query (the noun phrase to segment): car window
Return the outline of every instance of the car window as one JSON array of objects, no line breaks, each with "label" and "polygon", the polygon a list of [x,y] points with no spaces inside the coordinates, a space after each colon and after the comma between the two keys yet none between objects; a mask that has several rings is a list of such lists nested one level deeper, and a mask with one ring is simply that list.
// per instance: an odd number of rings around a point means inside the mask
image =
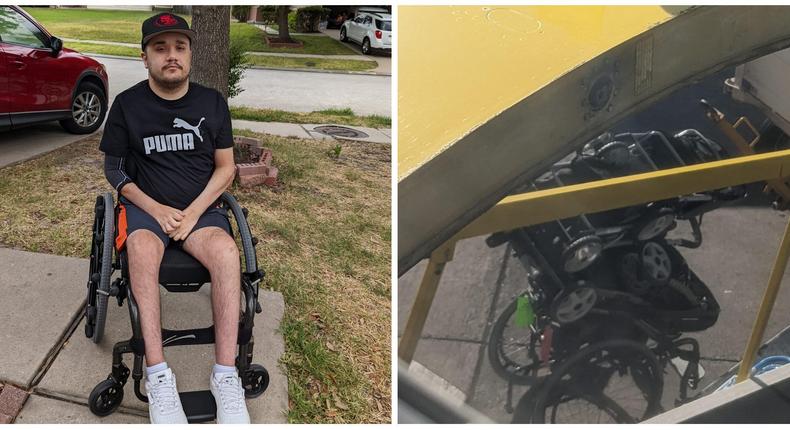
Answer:
[{"label": "car window", "polygon": [[376,21],[375,19],[376,27],[377,29],[385,31],[391,31],[391,21],[386,21],[377,19]]},{"label": "car window", "polygon": [[364,23],[365,25],[373,23],[372,22],[372,18],[370,16],[366,16],[364,20]]},{"label": "car window", "polygon": [[45,43],[46,37],[42,34],[40,30],[23,16],[9,7],[5,6],[0,6],[0,40],[6,43],[17,44],[38,48],[47,48]]},{"label": "car window", "polygon": [[361,16],[359,16],[353,21],[359,24],[361,24],[363,22],[364,18]]}]

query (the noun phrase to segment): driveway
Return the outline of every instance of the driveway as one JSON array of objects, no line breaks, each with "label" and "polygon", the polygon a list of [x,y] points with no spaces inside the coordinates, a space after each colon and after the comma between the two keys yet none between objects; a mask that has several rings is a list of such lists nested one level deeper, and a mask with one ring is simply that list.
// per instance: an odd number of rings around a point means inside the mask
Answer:
[{"label": "driveway", "polygon": [[[379,53],[372,55],[365,56],[367,59],[378,62],[378,67],[373,70],[377,73],[381,73],[391,75],[391,55]],[[326,29],[321,32],[332,38],[339,41],[339,29]],[[359,55],[363,55],[361,51],[361,46],[350,42],[341,42]]]},{"label": "driveway", "polygon": [[65,132],[57,122],[52,122],[7,132],[0,132],[0,168],[19,162],[26,160],[40,154],[48,152],[61,147],[85,137],[85,135],[76,135]]}]

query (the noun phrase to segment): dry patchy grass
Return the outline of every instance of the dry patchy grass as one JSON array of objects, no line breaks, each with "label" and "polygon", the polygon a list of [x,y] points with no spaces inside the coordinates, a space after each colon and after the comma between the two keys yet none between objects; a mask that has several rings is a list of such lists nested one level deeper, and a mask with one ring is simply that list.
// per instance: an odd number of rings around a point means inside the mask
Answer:
[{"label": "dry patchy grass", "polygon": [[[260,240],[257,258],[267,273],[264,287],[284,293],[286,312],[280,329],[286,340],[286,352],[282,360],[289,379],[290,422],[344,423],[353,422],[386,423],[391,420],[390,327],[390,146],[343,142],[341,155],[336,161],[327,154],[337,142],[312,141],[239,133],[259,137],[274,151],[274,164],[279,167],[282,186],[276,192],[265,188],[248,190],[233,187],[231,191],[248,210],[252,231]],[[97,149],[100,136],[95,135],[36,159],[0,170],[0,243],[32,251],[87,258],[95,195],[111,189],[102,174],[102,155]]]}]

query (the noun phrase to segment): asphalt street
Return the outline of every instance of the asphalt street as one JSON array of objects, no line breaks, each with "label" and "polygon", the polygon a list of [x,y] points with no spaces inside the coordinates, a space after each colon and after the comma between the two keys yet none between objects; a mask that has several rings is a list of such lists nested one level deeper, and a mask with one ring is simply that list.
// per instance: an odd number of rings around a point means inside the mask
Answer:
[{"label": "asphalt street", "polygon": [[[373,114],[391,116],[391,77],[332,73],[247,69],[241,84],[245,91],[228,101],[232,105],[285,110],[299,112],[306,112],[334,108],[351,108],[356,114],[369,115]],[[110,83],[110,100],[122,91],[147,77],[147,71],[140,60],[121,59],[98,56],[94,58],[107,66]]]},{"label": "asphalt street", "polygon": [[[510,422],[513,416],[509,406],[515,406],[527,387],[510,385],[493,371],[485,354],[492,324],[503,310],[526,286],[526,272],[507,245],[489,249],[481,237],[459,242],[454,260],[447,265],[414,359],[459,389],[468,403],[498,422]],[[754,183],[747,199],[706,214],[702,227],[703,243],[699,249],[678,248],[689,266],[710,289],[721,307],[717,323],[706,331],[687,334],[699,341],[706,375],[699,388],[712,384],[738,361],[743,353],[766,286],[782,233],[788,221],[787,213],[771,210],[769,202]],[[758,128],[764,118],[756,108],[733,101],[722,89],[723,80],[734,73],[731,69],[718,73],[698,83],[681,89],[641,112],[632,115],[613,127],[613,132],[661,130],[673,133],[688,128],[694,128],[726,147],[731,146],[706,117],[698,102],[703,97],[725,113],[730,122],[745,114]],[[398,284],[398,326],[400,336],[426,264],[424,260],[401,277]],[[786,274],[764,340],[774,336],[790,324],[790,275]],[[670,370],[666,375],[663,407],[671,409],[679,388],[678,380]],[[689,230],[682,224],[670,234],[685,236]]]}]

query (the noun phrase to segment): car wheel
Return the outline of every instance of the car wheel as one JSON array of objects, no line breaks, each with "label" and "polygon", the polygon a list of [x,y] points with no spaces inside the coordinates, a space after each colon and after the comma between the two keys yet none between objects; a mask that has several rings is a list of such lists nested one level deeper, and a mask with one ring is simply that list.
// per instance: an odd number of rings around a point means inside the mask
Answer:
[{"label": "car wheel", "polygon": [[348,40],[347,36],[346,29],[344,26],[340,31],[340,40],[344,42],[347,42]]},{"label": "car wheel", "polygon": [[362,47],[362,53],[366,55],[370,54],[371,49],[370,42],[368,38],[366,38],[363,40]]},{"label": "car wheel", "polygon": [[102,123],[107,110],[107,100],[104,92],[98,85],[88,82],[83,82],[79,86],[72,101],[71,110],[71,118],[60,121],[61,126],[69,132],[76,134],[88,134],[97,130]]}]

